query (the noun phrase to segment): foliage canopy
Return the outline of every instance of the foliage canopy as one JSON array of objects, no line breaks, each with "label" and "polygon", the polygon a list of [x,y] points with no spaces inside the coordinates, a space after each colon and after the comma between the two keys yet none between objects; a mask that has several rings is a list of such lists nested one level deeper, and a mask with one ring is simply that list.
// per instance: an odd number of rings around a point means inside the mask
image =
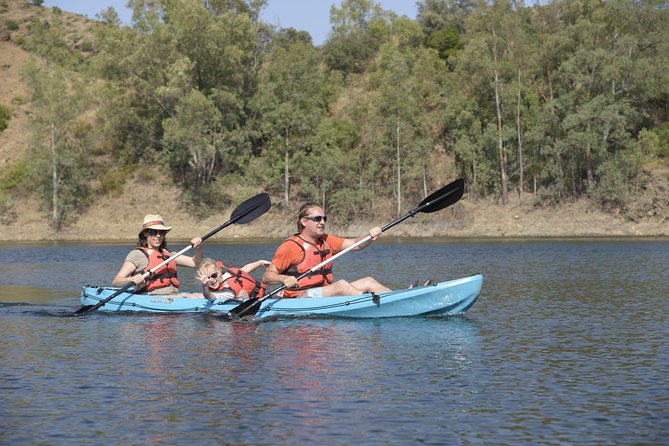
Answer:
[{"label": "foliage canopy", "polygon": [[[508,199],[510,190],[520,199],[529,194],[539,203],[587,195],[603,205],[622,206],[644,183],[644,165],[669,154],[669,10],[665,1],[649,0],[562,0],[529,7],[506,0],[491,2],[421,0],[417,20],[399,17],[370,0],[346,0],[331,9],[332,30],[324,45],[315,48],[308,34],[290,29],[275,29],[259,20],[265,1],[130,0],[134,15],[131,26],[121,26],[114,10],[102,11],[95,35],[95,55],[85,64],[64,44],[60,15],[31,24],[32,37],[25,47],[49,60],[51,72],[37,72],[30,78],[35,89],[41,81],[55,82],[63,69],[73,70],[95,88],[86,105],[69,106],[78,111],[96,103],[98,137],[87,150],[75,150],[76,143],[60,147],[68,163],[78,167],[77,173],[61,168],[59,182],[71,175],[68,195],[87,194],[85,179],[94,157],[109,156],[122,166],[160,166],[183,190],[188,201],[201,210],[211,209],[228,194],[229,177],[243,187],[255,186],[283,196],[286,205],[295,200],[319,201],[341,217],[354,218],[378,212],[399,213],[456,175],[465,177],[470,194]],[[57,125],[70,130],[78,119],[75,113]],[[47,119],[48,100],[35,101]],[[74,88],[63,86],[74,103]]]}]

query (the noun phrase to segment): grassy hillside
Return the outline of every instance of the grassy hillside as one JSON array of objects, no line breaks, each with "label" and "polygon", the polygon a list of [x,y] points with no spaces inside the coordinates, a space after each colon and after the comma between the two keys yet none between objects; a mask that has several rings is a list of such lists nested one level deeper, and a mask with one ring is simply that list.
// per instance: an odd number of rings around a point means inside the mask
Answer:
[{"label": "grassy hillside", "polygon": [[[637,191],[636,200],[624,208],[605,212],[585,199],[550,207],[534,207],[528,199],[522,205],[512,198],[508,206],[500,206],[494,199],[475,200],[466,195],[462,201],[453,207],[433,216],[418,216],[396,228],[387,236],[444,236],[479,237],[518,236],[522,237],[622,235],[643,236],[669,235],[669,164],[663,160],[646,169],[649,188]],[[97,240],[134,239],[143,214],[159,212],[175,227],[173,238],[186,240],[196,235],[202,235],[228,219],[233,205],[222,206],[205,219],[197,218],[176,199],[182,192],[166,177],[159,175],[149,178],[129,175],[120,194],[94,195],[94,201],[78,219],[56,234],[48,224],[48,217],[37,197],[27,190],[15,192],[0,205],[0,241],[33,240]],[[0,171],[5,172],[17,163],[28,149],[30,142],[29,117],[32,111],[26,102],[26,87],[20,79],[20,69],[31,56],[20,45],[28,34],[28,25],[33,19],[46,17],[53,12],[48,8],[38,7],[19,0],[0,0],[0,103],[12,110],[7,128],[0,133]],[[285,208],[278,204],[269,213],[250,225],[234,227],[220,234],[221,238],[254,237],[285,237],[293,231],[293,206]],[[63,19],[66,24],[68,45],[85,58],[93,54],[91,30],[95,23],[84,17],[62,12]],[[334,222],[328,225],[332,231],[356,235],[372,225],[382,225],[393,219],[393,215],[374,218],[343,227]],[[236,193],[248,198],[250,191],[241,190]],[[279,202],[281,197],[273,197],[273,201]]]}]

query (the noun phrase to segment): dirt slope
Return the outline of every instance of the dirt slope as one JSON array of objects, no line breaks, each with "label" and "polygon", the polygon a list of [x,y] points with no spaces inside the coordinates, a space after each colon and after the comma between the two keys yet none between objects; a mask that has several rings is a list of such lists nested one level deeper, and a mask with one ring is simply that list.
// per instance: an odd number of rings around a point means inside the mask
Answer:
[{"label": "dirt slope", "polygon": [[[631,236],[669,236],[669,190],[665,165],[656,172],[656,193],[647,199],[641,199],[622,214],[603,213],[584,200],[549,208],[535,208],[529,204],[501,206],[491,201],[476,201],[466,195],[459,204],[435,214],[417,216],[393,228],[384,236],[515,237]],[[165,180],[149,185],[139,185],[130,179],[121,197],[103,197],[86,211],[77,222],[56,234],[50,229],[46,213],[40,209],[40,204],[34,197],[20,197],[14,202],[9,215],[0,215],[0,242],[19,242],[50,240],[135,240],[143,215],[150,213],[161,213],[170,225],[176,226],[171,233],[171,240],[188,240],[194,236],[203,235],[228,220],[232,209],[221,209],[219,213],[205,219],[197,219],[181,207],[174,198],[179,196],[179,190]],[[21,0],[5,0],[6,7],[0,6],[0,35],[9,40],[0,41],[0,103],[10,105],[14,112],[8,128],[0,134],[0,172],[15,163],[28,147],[30,134],[27,121],[30,110],[23,102],[26,92],[19,75],[20,67],[30,58],[27,53],[12,43],[12,39],[25,34],[27,24],[32,17],[51,13],[49,8],[30,6]],[[285,209],[277,206],[252,224],[226,228],[216,238],[284,238],[292,233],[295,208]],[[71,33],[71,46],[76,47],[93,22],[84,17],[63,13]],[[388,217],[382,221],[363,222],[344,228],[333,222],[327,224],[332,232],[349,235],[358,235],[375,225],[382,226],[393,219]],[[1,31],[8,18],[19,23],[19,29],[11,32]]]}]

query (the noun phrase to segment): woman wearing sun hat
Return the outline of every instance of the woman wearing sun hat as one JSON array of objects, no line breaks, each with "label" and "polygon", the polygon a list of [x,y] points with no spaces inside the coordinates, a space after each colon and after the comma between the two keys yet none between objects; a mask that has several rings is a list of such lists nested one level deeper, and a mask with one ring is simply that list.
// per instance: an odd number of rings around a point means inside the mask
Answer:
[{"label": "woman wearing sun hat", "polygon": [[179,282],[177,276],[177,265],[195,268],[202,261],[201,237],[192,238],[191,243],[195,248],[195,256],[179,256],[165,265],[145,280],[142,275],[173,255],[166,248],[166,233],[171,230],[173,226],[166,226],[162,217],[156,214],[145,215],[136,248],[129,253],[119,271],[112,281],[113,286],[122,286],[134,281],[136,292],[147,292],[151,294],[175,294],[179,292]]}]

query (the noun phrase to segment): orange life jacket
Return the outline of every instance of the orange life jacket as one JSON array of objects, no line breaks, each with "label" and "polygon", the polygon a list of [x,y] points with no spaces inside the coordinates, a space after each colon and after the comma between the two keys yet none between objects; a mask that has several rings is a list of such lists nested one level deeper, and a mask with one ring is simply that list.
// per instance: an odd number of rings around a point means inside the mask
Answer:
[{"label": "orange life jacket", "polygon": [[266,287],[255,279],[248,273],[238,268],[227,268],[221,261],[217,261],[216,266],[227,271],[231,276],[221,282],[218,288],[209,288],[213,291],[219,291],[227,288],[231,289],[237,297],[242,289],[246,291],[250,297],[262,297],[266,291]]},{"label": "orange life jacket", "polygon": [[[295,235],[285,241],[295,243],[302,249],[303,253],[302,260],[298,263],[288,268],[283,274],[297,277],[310,270],[317,265],[332,257],[333,255],[329,245],[324,239],[321,248],[305,240],[298,235]],[[326,286],[333,283],[332,264],[328,263],[298,281],[298,288],[291,288],[284,291],[284,297],[293,297],[297,295],[299,291],[316,287]]]},{"label": "orange life jacket", "polygon": [[[177,288],[179,288],[180,283],[177,277],[176,261],[173,260],[162,267],[147,278],[146,283],[146,291],[150,291],[172,285]],[[148,248],[139,247],[138,249],[146,255],[148,260],[148,265],[143,272],[147,272],[169,258],[170,254],[167,250],[163,250],[162,253],[155,249],[150,253],[148,252]]]}]

